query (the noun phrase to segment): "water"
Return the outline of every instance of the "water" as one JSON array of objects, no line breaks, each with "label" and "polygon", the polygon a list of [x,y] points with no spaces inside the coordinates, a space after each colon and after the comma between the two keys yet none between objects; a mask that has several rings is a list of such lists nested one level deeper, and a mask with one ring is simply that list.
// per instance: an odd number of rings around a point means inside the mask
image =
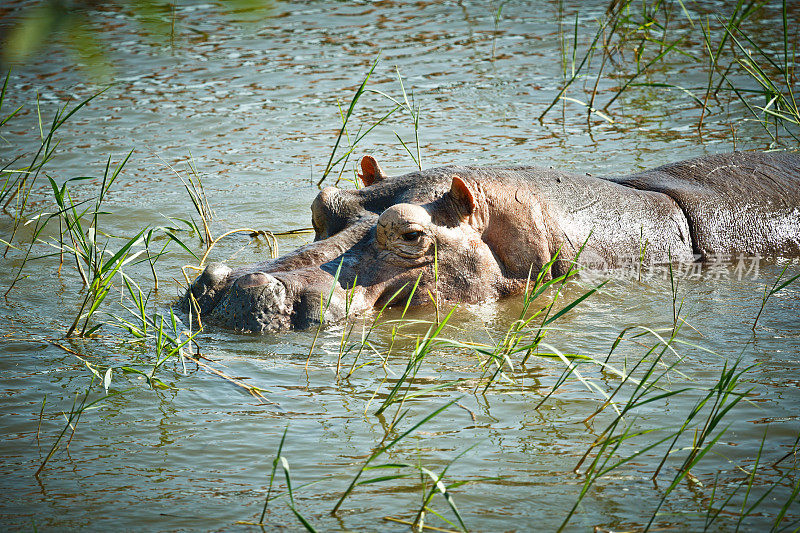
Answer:
[{"label": "water", "polygon": [[[497,5],[480,3],[273,3],[264,10],[229,12],[215,4],[177,5],[175,42],[146,38],[131,11],[108,8],[92,13],[107,39],[114,84],[66,123],[48,173],[59,183],[76,176],[101,176],[107,157],[117,162],[132,148],[135,152],[107,199],[103,227],[109,235],[132,235],[145,226],[178,226],[194,212],[183,186],[168,164],[184,176],[191,153],[214,211],[213,235],[244,227],[276,231],[310,226],[309,207],[340,125],[337,101],[345,108],[380,52],[380,61],[367,87],[402,97],[396,71],[421,108],[420,134],[422,165],[526,163],[596,174],[624,173],[702,154],[767,146],[769,139],[735,102],[714,102],[702,137],[694,130],[699,111],[683,94],[642,87],[621,99],[612,124],[596,119],[589,128],[581,105],[556,106],[541,124],[536,118],[557,94],[562,82],[558,3],[505,3],[496,27]],[[412,327],[396,341],[385,372],[379,364],[360,368],[348,381],[335,378],[341,327],[323,329],[305,371],[314,331],[258,336],[211,329],[198,337],[203,354],[220,370],[264,391],[265,403],[217,376],[171,359],[157,375],[169,388],[154,388],[119,367],[153,362],[153,353],[113,326],[104,326],[98,339],[49,342],[62,336],[80,306],[80,278],[68,261],[59,273],[57,257],[28,263],[25,277],[1,304],[0,377],[4,435],[0,465],[0,519],[6,529],[246,529],[236,521],[258,521],[282,432],[298,511],[320,530],[405,530],[383,516],[412,520],[423,496],[419,475],[358,487],[335,518],[330,509],[383,437],[396,409],[381,417],[373,413],[403,369],[415,342]],[[793,457],[767,467],[789,452],[799,433],[800,285],[790,285],[770,299],[754,332],[750,330],[764,291],[788,263],[787,276],[800,272],[797,263],[763,261],[757,273],[739,277],[733,266],[719,279],[682,279],[678,291],[686,320],[667,364],[683,358],[670,375],[669,387],[696,389],[637,409],[632,428],[662,430],[624,443],[619,456],[627,457],[678,428],[726,365],[755,366],[742,375],[740,390],[750,393],[726,418],[727,432],[668,498],[654,524],[672,530],[702,529],[709,504],[717,507],[748,475],[767,432],[749,505],[777,483],[744,525],[749,531],[768,528],[798,482]],[[587,422],[620,380],[585,363],[577,368],[600,392],[572,378],[535,410],[563,373],[562,361],[535,357],[508,382],[476,393],[479,357],[465,349],[436,351],[426,359],[414,390],[459,379],[464,382],[411,400],[399,432],[452,399],[460,400],[376,461],[420,464],[438,473],[456,457],[444,480],[469,482],[452,490],[467,527],[477,531],[557,529],[577,500],[584,479],[571,471],[614,416],[610,407]],[[672,295],[667,279],[638,279],[617,273],[609,284],[559,321],[544,341],[559,351],[604,359],[622,329],[640,324],[668,336],[673,323]],[[654,483],[650,480],[664,453],[664,446],[643,454],[594,483],[567,529],[642,529],[686,454],[677,451]],[[25,104],[23,111],[3,128],[2,161],[38,148],[35,102],[38,92],[45,121],[71,97],[74,104],[99,89],[84,73],[69,67],[69,51],[55,46],[44,56],[12,71],[4,111]],[[516,300],[458,308],[445,337],[474,342],[498,342],[521,309]],[[355,153],[375,155],[390,175],[413,170],[414,164],[394,135],[413,140],[410,116],[397,114],[363,140]],[[65,416],[85,394],[92,375],[77,354],[88,362],[116,367],[109,392],[118,393],[85,412],[37,479],[33,475],[66,425]],[[177,246],[157,263],[161,289],[151,298],[156,308],[165,311],[179,292],[180,267],[197,261]],[[266,256],[269,248],[238,233],[213,249],[211,258],[244,265]],[[668,67],[642,79],[655,82],[676,78],[692,88],[706,84],[706,67],[675,54]],[[638,361],[657,339],[630,331],[610,361],[619,370]],[[391,109],[384,97],[368,92],[358,104],[349,133],[373,123]],[[779,43],[779,8],[768,6],[748,24],[761,43]],[[283,497],[270,503],[266,529],[301,528]],[[606,4],[581,5],[582,53]],[[710,528],[734,528],[746,489],[741,489]],[[9,286],[22,257],[13,250],[2,262],[0,286]],[[375,348],[385,354],[391,342],[389,325],[373,332]],[[140,264],[127,270],[147,290],[153,287],[148,267]],[[565,303],[597,283],[589,276],[567,288]],[[570,40],[577,6],[566,5],[562,19],[565,39]],[[94,196],[99,179],[74,185],[78,199]],[[4,30],[20,17],[21,4],[11,4],[0,23]],[[302,244],[307,236],[279,238],[281,253]],[[700,54],[701,37],[688,31],[686,48]],[[44,208],[49,188],[43,182],[32,197]],[[437,495],[432,507],[454,521],[446,503]],[[411,312],[414,319],[435,319],[432,308]],[[604,79],[600,86],[604,99],[617,83]],[[14,221],[3,215],[0,228],[7,236]],[[104,306],[109,313],[125,314],[116,301]],[[689,5],[695,17],[714,5]],[[453,529],[429,513],[426,523]],[[88,401],[105,395],[96,382]],[[274,491],[287,487],[279,469]],[[567,95],[586,98],[581,89]],[[182,234],[199,251],[199,242]]]}]

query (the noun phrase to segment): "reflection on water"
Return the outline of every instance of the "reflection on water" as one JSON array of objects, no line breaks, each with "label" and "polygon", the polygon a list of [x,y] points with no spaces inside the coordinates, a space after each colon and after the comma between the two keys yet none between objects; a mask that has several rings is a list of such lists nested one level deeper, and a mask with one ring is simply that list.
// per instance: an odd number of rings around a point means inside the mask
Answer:
[{"label": "reflection on water", "polygon": [[[166,164],[185,170],[191,152],[214,208],[213,234],[244,226],[275,230],[309,226],[309,206],[340,123],[337,101],[344,107],[380,51],[381,60],[368,86],[400,98],[395,65],[422,108],[421,145],[423,167],[455,163],[543,165],[597,174],[620,173],[734,147],[725,113],[708,118],[702,139],[694,131],[697,110],[675,93],[645,89],[626,100],[614,123],[587,122],[583,108],[566,106],[541,123],[535,119],[560,89],[559,3],[505,3],[496,26],[497,5],[486,3],[309,3],[275,4],[265,13],[222,14],[214,4],[176,5],[181,23],[174,47],[144,39],[126,10],[99,10],[115,67],[114,84],[65,125],[50,174],[58,181],[85,174],[99,176],[109,154],[117,160],[133,147],[135,154],[108,200],[107,232],[129,236],[143,227],[173,224],[168,217],[187,218],[193,210],[180,182]],[[425,325],[405,327],[393,340],[390,323],[373,332],[373,346],[349,379],[335,379],[342,325],[323,330],[305,370],[313,331],[254,337],[211,328],[198,339],[204,354],[228,374],[263,390],[269,404],[192,364],[172,363],[159,374],[169,388],[149,388],[138,375],[115,372],[110,392],[131,389],[83,413],[68,447],[65,441],[37,481],[34,474],[90,380],[84,361],[118,367],[152,359],[141,345],[105,327],[102,340],[62,342],[72,353],[45,341],[64,331],[79,307],[77,274],[51,257],[30,265],[29,276],[2,304],[0,375],[3,420],[1,521],[14,529],[229,529],[260,516],[278,443],[288,425],[283,453],[289,462],[298,510],[320,529],[387,530],[402,527],[382,520],[387,515],[412,519],[424,492],[418,476],[358,487],[337,518],[328,512],[384,434],[395,413],[373,414],[401,373]],[[750,368],[741,378],[746,396],[727,420],[731,425],[714,448],[668,498],[656,523],[676,531],[702,528],[709,505],[717,505],[748,477],[766,432],[760,464],[774,463],[788,452],[798,435],[800,357],[800,286],[790,285],[772,297],[753,332],[765,284],[771,284],[785,264],[763,263],[757,275],[709,277],[708,271],[681,277],[675,302],[667,278],[619,275],[556,324],[544,340],[553,351],[605,359],[622,329],[632,328],[608,361],[617,369],[629,368],[674,327],[674,304],[686,319],[665,364],[676,364],[665,384],[697,390],[645,405],[630,417],[634,428],[678,428],[701,396],[735,360]],[[477,387],[481,358],[467,348],[435,351],[420,368],[412,392],[450,381],[459,383],[410,399],[404,428],[453,398],[460,400],[386,455],[386,461],[419,463],[437,472],[471,446],[448,470],[446,480],[472,482],[452,490],[466,525],[480,531],[556,529],[576,501],[584,479],[571,471],[614,416],[611,408],[590,419],[620,378],[587,363],[577,365],[590,387],[572,377],[534,409],[562,378],[563,361],[532,356],[511,382],[500,380],[485,392]],[[570,525],[579,528],[641,529],[680,464],[668,460],[657,488],[650,479],[665,450],[651,450],[594,484]],[[46,56],[11,73],[7,106],[27,105],[3,130],[3,160],[35,148],[37,92],[46,118],[68,98],[83,99],[96,90],[79,71],[64,67],[67,51],[52,48]],[[458,308],[444,336],[467,342],[498,343],[522,309],[520,300]],[[358,153],[374,153],[390,175],[412,170],[414,165],[394,135],[413,139],[410,118],[398,114],[360,143]],[[797,482],[793,457],[759,471],[750,503],[777,482],[759,514],[744,521],[750,530],[767,528]],[[176,297],[180,267],[193,259],[177,249],[158,263],[162,288],[152,299],[164,308]],[[223,242],[212,258],[245,265],[269,252],[239,234]],[[366,93],[360,103],[350,133],[384,115],[390,107],[381,95]],[[271,502],[266,519],[270,528],[300,526],[283,499]],[[689,58],[674,58],[674,70],[702,87],[707,72]],[[764,148],[755,125],[738,124],[737,148]],[[779,29],[771,7],[753,26],[765,40]],[[580,27],[590,27],[607,6],[602,1],[580,10]],[[0,271],[0,286],[7,287],[21,258],[10,253]],[[564,305],[597,282],[591,275],[566,288]],[[736,514],[724,512],[711,528],[734,528]],[[435,313],[430,308],[411,311],[405,318],[431,320]],[[279,240],[284,252],[304,242],[302,235]],[[142,264],[128,272],[147,286],[148,268]],[[647,439],[631,439],[620,451],[629,456]],[[561,19],[568,35],[577,10],[572,6]],[[86,183],[74,190],[88,198],[98,183]],[[731,500],[732,511],[742,508],[742,493]],[[443,500],[432,501],[437,512],[449,513]],[[0,229],[5,236],[13,222],[3,216]],[[10,11],[0,25],[7,28],[18,12]],[[427,523],[451,528],[429,515]],[[352,353],[342,363],[349,371]]]}]

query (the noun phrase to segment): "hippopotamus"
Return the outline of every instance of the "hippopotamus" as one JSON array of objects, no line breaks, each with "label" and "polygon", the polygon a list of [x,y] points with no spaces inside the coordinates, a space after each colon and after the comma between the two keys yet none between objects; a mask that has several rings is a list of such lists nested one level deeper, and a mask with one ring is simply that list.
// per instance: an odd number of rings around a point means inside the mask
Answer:
[{"label": "hippopotamus", "polygon": [[445,302],[482,302],[520,293],[545,264],[550,266],[547,276],[559,276],[574,268],[575,257],[613,269],[632,256],[649,262],[700,261],[720,255],[800,256],[800,154],[736,152],[695,158],[620,177],[593,176],[530,166],[479,167],[475,166],[445,166],[389,178],[371,155],[360,160],[362,189],[350,190],[328,187],[321,190],[311,206],[315,240],[279,258],[235,269],[221,263],[210,263],[189,288],[181,302],[183,309],[214,323],[250,333],[305,328],[390,304],[421,305],[433,297]]}]

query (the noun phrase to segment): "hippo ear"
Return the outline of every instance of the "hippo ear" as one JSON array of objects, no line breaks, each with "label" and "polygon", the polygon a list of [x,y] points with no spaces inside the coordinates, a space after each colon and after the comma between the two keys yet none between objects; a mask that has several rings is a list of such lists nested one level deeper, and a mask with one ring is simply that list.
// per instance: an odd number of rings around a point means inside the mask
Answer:
[{"label": "hippo ear", "polygon": [[374,157],[367,155],[362,158],[360,164],[362,171],[359,176],[365,187],[369,186],[377,182],[384,180],[387,176],[383,171]]},{"label": "hippo ear", "polygon": [[449,192],[450,197],[454,200],[460,215],[464,218],[466,218],[473,214],[476,208],[475,196],[467,183],[460,176],[453,176],[452,179],[451,188]]}]

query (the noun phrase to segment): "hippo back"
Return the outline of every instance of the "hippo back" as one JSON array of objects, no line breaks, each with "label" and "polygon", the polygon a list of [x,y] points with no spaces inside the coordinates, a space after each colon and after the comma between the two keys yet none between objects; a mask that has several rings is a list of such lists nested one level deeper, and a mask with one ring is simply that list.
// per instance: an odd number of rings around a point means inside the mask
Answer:
[{"label": "hippo back", "polygon": [[706,156],[663,166],[647,171],[619,178],[606,178],[621,184],[638,189],[664,193],[676,201],[688,220],[695,252],[706,258],[718,254],[758,254],[766,256],[800,256],[800,155],[793,153],[736,152],[732,154]]}]

